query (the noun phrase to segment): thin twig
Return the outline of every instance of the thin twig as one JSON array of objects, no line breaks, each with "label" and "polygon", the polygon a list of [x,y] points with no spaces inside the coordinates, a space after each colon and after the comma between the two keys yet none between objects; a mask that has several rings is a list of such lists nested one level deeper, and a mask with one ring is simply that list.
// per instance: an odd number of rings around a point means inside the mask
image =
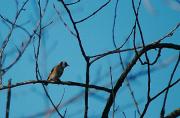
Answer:
[{"label": "thin twig", "polygon": [[126,116],[125,112],[122,112],[122,113],[124,117],[125,118],[126,118]]},{"label": "thin twig", "polygon": [[16,25],[15,25],[21,13],[24,9],[25,5],[27,4],[29,0],[26,0],[23,4],[19,11],[18,10],[13,23],[12,25],[12,28],[11,29],[6,37],[5,41],[4,39],[1,49],[2,47],[2,52],[1,52],[2,54],[5,49],[9,41],[14,29]]},{"label": "thin twig", "polygon": [[[110,66],[110,78],[111,82],[109,83],[111,83],[111,87],[113,96],[114,96],[113,89],[113,83],[112,70]],[[114,118],[115,110],[115,97],[113,97],[114,101],[113,105],[113,109],[112,118]]]},{"label": "thin twig", "polygon": [[72,31],[68,25],[63,19],[61,14],[57,9],[53,3],[53,8],[54,8],[59,18],[65,27],[73,36],[77,37],[76,34]]},{"label": "thin twig", "polygon": [[8,23],[12,25],[15,25],[15,29],[16,27],[20,29],[30,36],[30,32],[26,29],[20,25],[14,23],[7,18],[6,18],[0,14],[1,19],[3,19],[3,21]]},{"label": "thin twig", "polygon": [[151,97],[151,101],[155,100],[157,97],[158,97],[168,89],[174,86],[180,82],[180,78],[178,79],[169,86],[168,86],[155,95],[156,96]]},{"label": "thin twig", "polygon": [[[100,7],[95,11],[88,16],[78,21],[73,22],[76,24],[83,22],[84,21],[85,21],[93,16],[97,13],[107,5],[109,4],[111,0],[108,0],[107,2]],[[60,1],[61,0],[59,0],[59,1]]]},{"label": "thin twig", "polygon": [[71,3],[66,3],[67,6],[74,5],[79,2],[81,1],[79,0],[76,1]]},{"label": "thin twig", "polygon": [[31,42],[37,31],[39,26],[39,24],[36,24],[38,25],[34,28],[33,32],[29,37],[27,41],[23,42],[22,43],[21,48],[21,52],[19,52],[16,58],[6,67],[2,69],[4,71],[3,75],[4,74],[17,63],[27,48]]},{"label": "thin twig", "polygon": [[[169,90],[168,88],[165,94],[162,107],[160,115],[161,118],[164,118],[165,110],[166,103],[168,95]],[[176,71],[180,61],[180,51],[179,54],[177,61],[173,70],[171,74],[170,79],[168,83],[168,86],[170,86],[175,73],[175,71]]]}]

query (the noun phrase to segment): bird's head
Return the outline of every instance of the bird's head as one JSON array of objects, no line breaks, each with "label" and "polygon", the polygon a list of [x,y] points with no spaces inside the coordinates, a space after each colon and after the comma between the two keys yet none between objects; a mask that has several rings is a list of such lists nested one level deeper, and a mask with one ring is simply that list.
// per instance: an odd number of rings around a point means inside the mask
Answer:
[{"label": "bird's head", "polygon": [[63,61],[62,62],[61,61],[59,65],[64,68],[67,68],[65,67],[69,66],[67,62]]}]

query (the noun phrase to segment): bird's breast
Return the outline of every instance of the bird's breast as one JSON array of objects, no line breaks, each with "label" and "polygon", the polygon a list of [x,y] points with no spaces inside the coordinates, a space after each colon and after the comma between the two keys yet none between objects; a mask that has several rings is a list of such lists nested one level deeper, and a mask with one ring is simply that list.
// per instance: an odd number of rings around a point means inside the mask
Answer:
[{"label": "bird's breast", "polygon": [[59,69],[58,72],[58,76],[59,78],[62,74],[64,70],[65,69]]}]

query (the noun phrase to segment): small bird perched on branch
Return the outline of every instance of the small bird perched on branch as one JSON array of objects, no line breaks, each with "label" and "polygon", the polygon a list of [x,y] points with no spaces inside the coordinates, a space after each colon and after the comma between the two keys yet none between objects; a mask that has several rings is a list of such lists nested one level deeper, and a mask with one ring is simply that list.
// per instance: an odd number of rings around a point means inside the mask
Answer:
[{"label": "small bird perched on branch", "polygon": [[[57,82],[55,81],[60,81],[60,79],[59,79],[62,75],[64,71],[64,69],[68,66],[70,66],[66,63],[68,62],[63,61],[61,62],[51,70],[51,72],[48,77],[47,81],[52,81]],[[44,84],[47,85],[48,85],[48,83]]]}]

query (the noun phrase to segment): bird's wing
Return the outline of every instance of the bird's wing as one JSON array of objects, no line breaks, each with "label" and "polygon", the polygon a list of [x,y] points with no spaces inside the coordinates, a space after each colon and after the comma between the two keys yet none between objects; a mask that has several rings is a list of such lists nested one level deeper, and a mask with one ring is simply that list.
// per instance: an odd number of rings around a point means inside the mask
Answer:
[{"label": "bird's wing", "polygon": [[50,80],[51,78],[52,75],[53,77],[53,71],[55,70],[55,66],[51,71],[49,75],[47,80]]}]

